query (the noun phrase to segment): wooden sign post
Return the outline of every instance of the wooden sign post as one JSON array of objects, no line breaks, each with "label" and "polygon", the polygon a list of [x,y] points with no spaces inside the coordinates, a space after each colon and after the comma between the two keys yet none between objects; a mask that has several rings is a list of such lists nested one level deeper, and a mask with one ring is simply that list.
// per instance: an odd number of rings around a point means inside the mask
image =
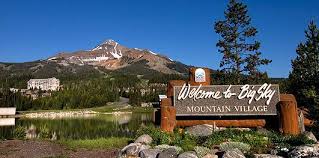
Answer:
[{"label": "wooden sign post", "polygon": [[175,80],[169,81],[167,91],[167,98],[161,100],[161,129],[166,132],[173,132],[174,126],[191,126],[201,124],[210,124],[222,127],[264,127],[267,123],[265,117],[275,116],[279,114],[279,120],[280,130],[285,134],[290,134],[295,135],[300,133],[298,121],[298,114],[297,103],[293,95],[280,95],[278,85],[265,84],[261,85],[211,85],[210,69],[205,68],[190,68],[189,81]]}]

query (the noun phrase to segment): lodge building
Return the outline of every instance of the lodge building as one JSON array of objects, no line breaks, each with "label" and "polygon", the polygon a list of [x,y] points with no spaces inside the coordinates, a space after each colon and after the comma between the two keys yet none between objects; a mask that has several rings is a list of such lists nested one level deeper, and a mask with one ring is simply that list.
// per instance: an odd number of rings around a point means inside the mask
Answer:
[{"label": "lodge building", "polygon": [[48,91],[48,90],[55,91],[59,90],[60,84],[60,80],[55,78],[54,76],[53,78],[41,79],[30,79],[27,83],[27,89],[39,89],[43,90]]}]

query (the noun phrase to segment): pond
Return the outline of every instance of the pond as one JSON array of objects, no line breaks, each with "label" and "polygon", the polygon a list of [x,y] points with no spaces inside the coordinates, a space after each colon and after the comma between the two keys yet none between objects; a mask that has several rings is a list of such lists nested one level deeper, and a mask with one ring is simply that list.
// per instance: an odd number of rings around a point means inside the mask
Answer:
[{"label": "pond", "polygon": [[138,128],[143,125],[147,125],[152,123],[152,113],[127,113],[118,115],[110,114],[106,114],[94,115],[90,117],[64,118],[51,119],[35,118],[17,118],[12,122],[16,121],[14,126],[0,126],[0,139],[9,139],[13,138],[14,132],[18,130],[16,128],[25,129],[27,133],[32,134],[36,137],[40,135],[50,138],[55,137],[58,139],[91,139],[103,137],[133,137]]}]

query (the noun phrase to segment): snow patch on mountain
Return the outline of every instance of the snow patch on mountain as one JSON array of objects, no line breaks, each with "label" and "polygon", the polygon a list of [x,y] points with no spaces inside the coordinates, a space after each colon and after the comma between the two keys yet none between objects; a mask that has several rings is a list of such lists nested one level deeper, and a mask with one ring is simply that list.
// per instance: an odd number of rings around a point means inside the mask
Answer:
[{"label": "snow patch on mountain", "polygon": [[158,55],[157,54],[149,50],[148,51],[148,52],[154,55]]},{"label": "snow patch on mountain", "polygon": [[118,44],[119,43],[116,43],[113,49],[114,49],[114,53],[113,51],[111,52],[110,52],[113,56],[114,58],[119,59],[123,56],[121,52],[121,50],[119,50],[119,53],[116,48]]},{"label": "snow patch on mountain", "polygon": [[101,62],[102,61],[110,59],[109,58],[109,57],[104,56],[106,55],[101,55],[103,56],[100,56],[89,58],[82,59],[81,61],[88,62]]},{"label": "snow patch on mountain", "polygon": [[91,51],[94,51],[103,49],[104,48],[100,46],[96,46],[98,47],[92,49]]},{"label": "snow patch on mountain", "polygon": [[143,51],[143,49],[138,48],[134,48],[134,49],[139,51]]},{"label": "snow patch on mountain", "polygon": [[113,44],[111,43],[119,44],[117,42],[111,39],[109,39],[107,40],[101,44]]}]

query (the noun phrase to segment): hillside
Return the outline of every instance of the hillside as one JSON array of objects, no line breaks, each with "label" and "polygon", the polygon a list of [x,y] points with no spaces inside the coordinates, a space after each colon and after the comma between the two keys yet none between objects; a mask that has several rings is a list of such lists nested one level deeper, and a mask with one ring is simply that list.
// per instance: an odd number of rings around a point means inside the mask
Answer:
[{"label": "hillside", "polygon": [[8,63],[0,62],[0,82],[10,86],[17,87],[24,87],[27,80],[31,78],[41,78],[56,77],[62,80],[76,80],[101,76],[108,74],[142,75],[145,78],[152,78],[152,76],[167,75],[180,75],[185,76],[188,72],[188,66],[180,62],[171,60],[171,59],[165,56],[158,54],[146,49],[132,48],[127,48],[112,40],[108,40],[89,50],[84,51],[66,52],[60,53],[47,59],[21,63]]}]

